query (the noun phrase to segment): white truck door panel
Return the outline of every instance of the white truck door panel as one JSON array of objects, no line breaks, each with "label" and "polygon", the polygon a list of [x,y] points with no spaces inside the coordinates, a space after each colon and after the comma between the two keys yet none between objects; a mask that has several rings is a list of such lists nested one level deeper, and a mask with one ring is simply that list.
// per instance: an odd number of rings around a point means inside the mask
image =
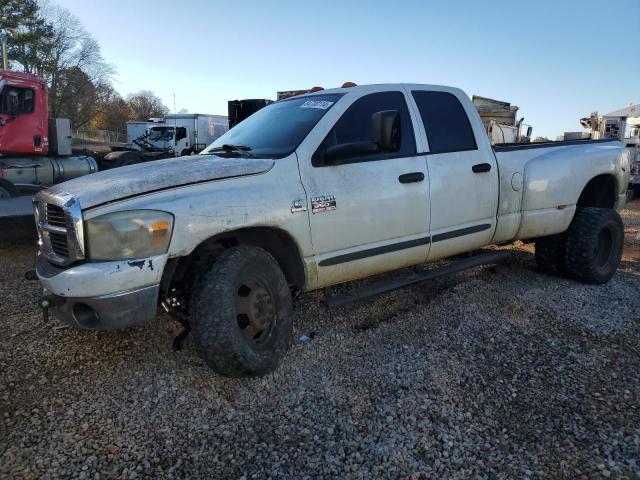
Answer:
[{"label": "white truck door panel", "polygon": [[[314,253],[317,262],[318,282],[321,286],[370,275],[396,268],[421,263],[426,260],[429,247],[428,224],[428,174],[424,157],[416,156],[416,146],[411,114],[406,104],[404,93],[396,91],[361,96],[350,105],[336,123],[328,125],[320,139],[321,143],[312,155],[300,153],[299,158],[301,176],[308,198],[310,226]],[[399,151],[364,154],[335,163],[325,163],[322,154],[327,148],[360,142],[369,139],[372,112],[399,111],[401,138]]]},{"label": "white truck door panel", "polygon": [[474,125],[477,116],[465,110],[465,103],[452,93],[434,90],[412,90],[412,96],[420,116],[422,131],[425,135],[429,150],[426,158],[430,177],[430,193],[431,215],[430,230],[432,243],[428,260],[435,259],[478,248],[490,243],[495,229],[499,187],[496,160],[481,124]]}]

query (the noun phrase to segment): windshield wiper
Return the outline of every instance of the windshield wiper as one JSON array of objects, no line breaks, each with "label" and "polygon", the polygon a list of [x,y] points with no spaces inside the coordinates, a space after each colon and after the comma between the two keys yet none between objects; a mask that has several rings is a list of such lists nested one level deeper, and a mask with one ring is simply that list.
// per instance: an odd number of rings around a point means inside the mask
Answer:
[{"label": "windshield wiper", "polygon": [[210,154],[218,152],[239,152],[249,157],[253,157],[253,155],[248,152],[252,149],[250,146],[242,145],[223,144],[223,145],[216,147],[211,148],[205,153]]}]

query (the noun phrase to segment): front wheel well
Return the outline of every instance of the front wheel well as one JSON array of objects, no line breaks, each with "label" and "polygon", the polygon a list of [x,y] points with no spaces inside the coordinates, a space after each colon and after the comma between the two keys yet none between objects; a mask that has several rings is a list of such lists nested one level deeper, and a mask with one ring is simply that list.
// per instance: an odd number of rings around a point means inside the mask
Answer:
[{"label": "front wheel well", "polygon": [[292,291],[300,291],[304,289],[305,281],[305,271],[301,255],[295,240],[285,231],[271,227],[255,227],[226,232],[212,237],[204,241],[193,250],[189,255],[177,259],[170,269],[165,272],[171,278],[162,278],[165,292],[175,288],[186,294],[190,289],[192,284],[199,272],[215,261],[218,256],[226,249],[237,246],[254,246],[262,248],[272,255],[281,268]]},{"label": "front wheel well", "polygon": [[591,207],[614,209],[617,199],[617,185],[615,177],[609,174],[603,174],[595,177],[589,181],[582,191],[576,206],[586,208]]}]

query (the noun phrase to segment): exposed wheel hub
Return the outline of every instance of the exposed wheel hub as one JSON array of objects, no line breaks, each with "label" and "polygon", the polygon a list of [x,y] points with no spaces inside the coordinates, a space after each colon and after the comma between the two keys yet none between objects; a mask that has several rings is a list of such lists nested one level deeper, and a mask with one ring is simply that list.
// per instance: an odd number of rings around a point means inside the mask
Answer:
[{"label": "exposed wheel hub", "polygon": [[259,328],[264,329],[268,327],[274,315],[274,306],[270,295],[264,288],[259,288],[252,291],[249,298],[249,316],[251,321]]},{"label": "exposed wheel hub", "polygon": [[274,300],[270,291],[262,281],[255,279],[243,281],[237,291],[236,300],[236,308],[238,325],[247,341],[257,346],[265,342],[269,336],[276,320],[276,312]]}]

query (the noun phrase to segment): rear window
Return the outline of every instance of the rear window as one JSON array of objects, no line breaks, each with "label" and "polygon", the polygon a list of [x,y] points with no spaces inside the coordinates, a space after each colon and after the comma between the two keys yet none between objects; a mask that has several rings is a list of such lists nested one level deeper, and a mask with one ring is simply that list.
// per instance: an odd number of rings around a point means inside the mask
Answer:
[{"label": "rear window", "polygon": [[430,154],[464,151],[477,149],[475,138],[467,115],[460,101],[452,94],[447,92],[427,91],[411,91],[416,103],[424,125],[429,145]]}]

